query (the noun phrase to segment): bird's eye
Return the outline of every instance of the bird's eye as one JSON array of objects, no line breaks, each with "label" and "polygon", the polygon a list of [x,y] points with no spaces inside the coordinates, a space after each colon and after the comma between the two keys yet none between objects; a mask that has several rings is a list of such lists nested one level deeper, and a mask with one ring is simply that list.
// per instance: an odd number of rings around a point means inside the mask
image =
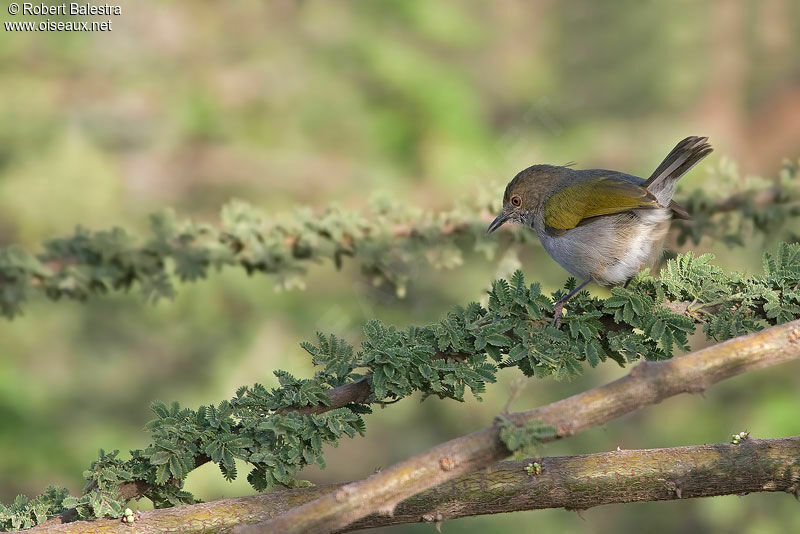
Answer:
[{"label": "bird's eye", "polygon": [[511,196],[510,201],[513,206],[518,207],[521,205],[521,197],[518,195],[515,195]]}]

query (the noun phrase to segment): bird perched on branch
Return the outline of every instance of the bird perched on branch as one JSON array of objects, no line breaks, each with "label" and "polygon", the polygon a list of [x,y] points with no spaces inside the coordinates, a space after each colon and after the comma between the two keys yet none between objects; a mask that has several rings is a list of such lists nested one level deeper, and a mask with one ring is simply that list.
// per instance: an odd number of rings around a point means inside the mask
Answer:
[{"label": "bird perched on branch", "polygon": [[555,304],[554,317],[556,327],[560,327],[563,305],[590,282],[594,281],[602,285],[624,284],[644,268],[653,266],[662,254],[663,245],[672,216],[689,219],[687,211],[672,200],[675,183],[686,173],[713,150],[705,137],[687,137],[675,147],[647,180],[617,171],[597,169],[577,170],[562,166],[534,165],[520,172],[510,181],[505,190],[502,211],[489,226],[488,233],[492,232],[508,221],[518,222],[534,229],[546,251],[573,276],[584,281]]}]

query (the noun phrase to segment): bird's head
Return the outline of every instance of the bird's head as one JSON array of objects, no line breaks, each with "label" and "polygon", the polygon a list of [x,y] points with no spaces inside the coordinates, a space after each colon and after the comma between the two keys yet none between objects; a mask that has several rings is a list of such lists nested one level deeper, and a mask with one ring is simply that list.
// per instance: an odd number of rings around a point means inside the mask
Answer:
[{"label": "bird's head", "polygon": [[565,174],[571,171],[565,167],[546,165],[534,165],[520,172],[508,183],[504,194],[502,211],[489,226],[487,231],[491,233],[507,222],[510,221],[531,226],[536,215],[542,210],[547,195],[560,183],[565,182]]}]

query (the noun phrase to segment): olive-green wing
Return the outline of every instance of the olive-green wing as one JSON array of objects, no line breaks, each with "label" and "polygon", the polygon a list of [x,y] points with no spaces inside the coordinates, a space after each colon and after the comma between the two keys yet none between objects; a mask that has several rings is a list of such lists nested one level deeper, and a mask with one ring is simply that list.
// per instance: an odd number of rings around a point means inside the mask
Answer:
[{"label": "olive-green wing", "polygon": [[578,226],[583,220],[594,217],[619,213],[639,208],[655,208],[660,207],[654,196],[645,188],[633,183],[605,176],[601,176],[565,187],[553,195],[544,204],[544,219],[547,230],[555,234],[561,234]]}]

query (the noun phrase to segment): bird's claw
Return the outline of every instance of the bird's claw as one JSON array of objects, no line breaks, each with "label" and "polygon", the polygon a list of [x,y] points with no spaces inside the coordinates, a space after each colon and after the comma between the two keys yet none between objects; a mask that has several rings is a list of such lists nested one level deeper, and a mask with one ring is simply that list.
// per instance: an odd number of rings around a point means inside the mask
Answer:
[{"label": "bird's claw", "polygon": [[562,319],[563,303],[557,303],[554,308],[554,325],[556,329],[560,329],[562,323]]}]

